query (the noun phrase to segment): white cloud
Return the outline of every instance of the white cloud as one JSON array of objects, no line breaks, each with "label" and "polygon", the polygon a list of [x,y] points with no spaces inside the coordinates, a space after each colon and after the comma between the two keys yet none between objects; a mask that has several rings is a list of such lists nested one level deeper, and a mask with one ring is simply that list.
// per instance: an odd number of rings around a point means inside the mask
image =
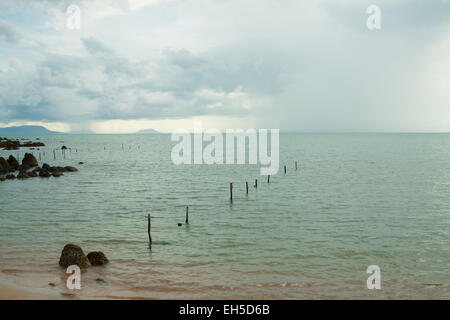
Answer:
[{"label": "white cloud", "polygon": [[[197,116],[230,118],[249,117],[261,126],[303,131],[364,130],[450,130],[450,123],[440,119],[449,118],[449,24],[449,3],[414,0],[393,1],[296,1],[292,0],[274,1],[263,0],[229,1],[198,0],[172,1],[32,1],[20,0],[0,5],[4,17],[0,26],[0,40],[4,49],[0,54],[0,111],[6,121],[52,121],[72,123],[75,127],[81,123],[109,123],[113,121],[179,121]],[[82,27],[78,32],[65,29],[66,7],[73,3],[80,5],[82,12]],[[382,30],[373,32],[365,26],[367,4],[379,4],[382,10]]]}]

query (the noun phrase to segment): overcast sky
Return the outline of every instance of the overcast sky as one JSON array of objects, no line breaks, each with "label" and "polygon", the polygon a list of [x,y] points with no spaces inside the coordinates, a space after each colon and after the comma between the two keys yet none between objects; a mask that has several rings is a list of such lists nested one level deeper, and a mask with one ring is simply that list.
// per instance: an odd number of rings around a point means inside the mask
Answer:
[{"label": "overcast sky", "polygon": [[[62,1],[0,0],[0,126],[24,124],[41,124],[55,130],[92,130],[96,132],[134,132],[141,129],[152,128],[167,132],[179,127],[192,128],[192,119],[203,119],[204,127],[229,128],[279,128],[283,131],[450,131],[450,0],[370,0],[270,0],[67,0]],[[373,3],[381,8],[381,30],[370,30],[366,27],[367,7]],[[81,8],[81,28],[75,31],[66,27],[67,9],[73,3]]]}]

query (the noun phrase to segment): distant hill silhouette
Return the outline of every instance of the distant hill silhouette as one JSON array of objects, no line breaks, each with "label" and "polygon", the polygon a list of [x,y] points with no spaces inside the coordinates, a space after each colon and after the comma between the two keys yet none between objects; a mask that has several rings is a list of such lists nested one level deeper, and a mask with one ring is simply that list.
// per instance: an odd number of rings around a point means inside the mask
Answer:
[{"label": "distant hill silhouette", "polygon": [[145,130],[141,130],[135,133],[139,134],[157,134],[161,133],[153,129],[143,129]]},{"label": "distant hill silhouette", "polygon": [[26,125],[24,126],[16,126],[10,127],[0,128],[0,136],[5,135],[33,135],[52,134],[57,134],[62,132],[58,132],[49,130],[42,126],[36,126]]}]

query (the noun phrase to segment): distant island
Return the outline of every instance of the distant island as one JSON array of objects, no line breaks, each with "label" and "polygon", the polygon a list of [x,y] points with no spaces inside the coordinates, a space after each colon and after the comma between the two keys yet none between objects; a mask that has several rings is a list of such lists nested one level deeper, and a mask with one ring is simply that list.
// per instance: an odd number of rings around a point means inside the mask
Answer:
[{"label": "distant island", "polygon": [[58,134],[62,132],[60,132],[52,131],[42,126],[38,126],[26,125],[24,126],[15,126],[0,128],[0,136],[3,135],[33,135],[52,134]]},{"label": "distant island", "polygon": [[[17,136],[24,135],[22,136],[33,135],[58,134],[95,134],[95,132],[88,130],[73,131],[67,132],[62,132],[52,131],[42,126],[28,125],[23,126],[13,126],[0,128],[0,137],[5,136]],[[137,132],[134,134],[159,134],[161,133],[153,129],[145,129]]]},{"label": "distant island", "polygon": [[153,129],[143,129],[145,130],[141,130],[137,132],[135,133],[137,134],[157,134],[161,133]]}]

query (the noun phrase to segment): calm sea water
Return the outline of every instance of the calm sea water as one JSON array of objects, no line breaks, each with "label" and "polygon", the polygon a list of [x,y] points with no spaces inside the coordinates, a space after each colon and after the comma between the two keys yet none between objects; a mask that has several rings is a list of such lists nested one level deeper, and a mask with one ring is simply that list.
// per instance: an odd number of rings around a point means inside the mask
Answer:
[{"label": "calm sea water", "polygon": [[[57,135],[39,136],[47,146],[33,152],[51,165],[76,165],[81,171],[56,178],[0,182],[0,282],[37,291],[77,298],[277,298],[285,299],[330,298],[450,298],[450,134],[280,134],[280,171],[267,182],[256,165],[173,165],[170,158],[172,143],[169,135]],[[58,267],[59,254],[66,243],[77,243],[85,252],[102,250],[112,262],[104,267],[92,267],[82,274],[82,289],[73,294],[65,286],[66,273]],[[381,290],[368,290],[366,268],[374,264],[381,268]],[[147,234],[147,212],[152,214],[153,249],[149,252]],[[54,162],[52,150],[65,144],[68,148],[65,161],[59,149]],[[184,222],[186,204],[190,206],[190,225],[178,227],[177,223]],[[26,149],[15,151],[0,151],[0,156],[23,155]],[[229,182],[234,184],[234,202],[229,201]],[[250,186],[249,194],[244,193],[246,180]],[[257,191],[252,187],[256,177],[259,181]],[[287,175],[283,174],[283,164],[287,164]],[[295,172],[295,160],[299,162],[299,170]],[[50,288],[49,281],[57,285]]]}]

